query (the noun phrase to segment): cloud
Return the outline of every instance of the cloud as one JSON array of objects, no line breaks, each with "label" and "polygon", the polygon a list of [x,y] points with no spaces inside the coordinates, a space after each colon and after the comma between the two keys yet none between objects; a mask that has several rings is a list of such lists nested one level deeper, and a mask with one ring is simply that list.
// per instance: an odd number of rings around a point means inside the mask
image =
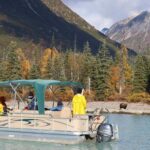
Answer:
[{"label": "cloud", "polygon": [[150,1],[148,0],[61,0],[67,5],[74,11],[82,17],[88,22],[95,27],[100,30],[104,27],[109,27],[114,23],[117,21],[124,19],[131,16],[137,15],[143,11],[148,10],[150,10]]}]

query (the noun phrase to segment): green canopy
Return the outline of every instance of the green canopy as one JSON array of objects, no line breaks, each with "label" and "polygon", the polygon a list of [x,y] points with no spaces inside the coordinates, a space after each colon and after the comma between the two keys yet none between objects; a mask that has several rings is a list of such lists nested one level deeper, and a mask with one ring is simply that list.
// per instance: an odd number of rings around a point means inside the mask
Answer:
[{"label": "green canopy", "polygon": [[0,82],[0,87],[11,87],[16,85],[17,87],[17,85],[22,86],[32,86],[34,88],[36,97],[38,102],[38,108],[39,114],[44,114],[45,110],[44,109],[45,93],[47,87],[52,85],[59,86],[67,86],[82,87],[82,85],[80,83],[76,82],[66,81],[50,80],[34,79],[36,80],[12,80],[8,81]]}]

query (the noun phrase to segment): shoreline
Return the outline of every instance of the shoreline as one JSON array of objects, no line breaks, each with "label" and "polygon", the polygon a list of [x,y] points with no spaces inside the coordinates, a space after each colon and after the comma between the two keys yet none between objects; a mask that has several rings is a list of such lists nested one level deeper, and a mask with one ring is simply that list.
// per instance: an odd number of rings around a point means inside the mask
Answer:
[{"label": "shoreline", "polygon": [[[129,114],[146,115],[150,115],[150,106],[149,104],[138,102],[140,103],[132,103],[120,101],[98,101],[94,102],[94,101],[92,102],[87,102],[87,112],[91,113],[92,112],[97,108],[101,110],[102,113],[108,113],[125,114]],[[45,103],[45,107],[48,108],[52,107],[52,101],[46,101]],[[120,105],[121,103],[125,103],[127,104],[127,108],[125,109],[120,109]],[[64,106],[71,107],[71,103],[68,102],[63,102]],[[9,100],[8,106],[9,108],[10,106],[10,102]],[[55,104],[56,106],[56,101]],[[69,105],[67,104],[69,103]]]},{"label": "shoreline", "polygon": [[[87,110],[88,112],[92,112],[97,108],[99,108],[100,109],[102,113],[109,113],[124,114],[130,114],[145,115],[150,115],[150,105],[147,105],[149,104],[138,102],[140,103],[132,103],[119,101],[115,102],[111,101],[104,102],[106,101],[103,101],[99,102],[88,102],[87,105]],[[125,109],[120,109],[120,105],[121,103],[125,103],[127,104],[127,108]]]}]

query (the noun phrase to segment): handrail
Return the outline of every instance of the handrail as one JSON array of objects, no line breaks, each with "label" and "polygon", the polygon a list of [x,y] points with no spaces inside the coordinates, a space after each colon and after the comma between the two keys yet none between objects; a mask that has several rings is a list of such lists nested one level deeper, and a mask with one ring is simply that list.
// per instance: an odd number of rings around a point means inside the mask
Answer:
[{"label": "handrail", "polygon": [[[34,129],[45,130],[49,130],[54,131],[52,130],[70,131],[81,130],[81,131],[83,130],[84,132],[84,128],[87,131],[88,131],[88,119],[86,118],[75,118],[77,117],[71,118],[54,118],[50,115],[52,114],[43,115],[35,114],[29,112],[27,113],[21,113],[15,112],[17,113],[9,114],[6,116],[4,116],[0,117],[0,128],[6,128],[11,129],[15,128],[22,129]],[[80,123],[78,123],[81,121],[83,121],[85,126],[83,129],[83,127],[81,127]],[[77,120],[80,120],[78,122]],[[77,121],[77,124],[75,123]],[[82,130],[80,129],[82,128]]]}]

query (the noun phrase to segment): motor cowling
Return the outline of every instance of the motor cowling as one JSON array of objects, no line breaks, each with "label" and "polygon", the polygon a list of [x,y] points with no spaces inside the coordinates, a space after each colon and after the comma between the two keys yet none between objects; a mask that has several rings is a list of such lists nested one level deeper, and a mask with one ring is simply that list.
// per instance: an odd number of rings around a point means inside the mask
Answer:
[{"label": "motor cowling", "polygon": [[103,142],[107,142],[111,141],[111,139],[113,136],[113,126],[111,124],[107,123],[104,123],[100,125],[99,126],[97,130],[97,133],[96,138],[97,142],[100,142],[98,143]]}]

